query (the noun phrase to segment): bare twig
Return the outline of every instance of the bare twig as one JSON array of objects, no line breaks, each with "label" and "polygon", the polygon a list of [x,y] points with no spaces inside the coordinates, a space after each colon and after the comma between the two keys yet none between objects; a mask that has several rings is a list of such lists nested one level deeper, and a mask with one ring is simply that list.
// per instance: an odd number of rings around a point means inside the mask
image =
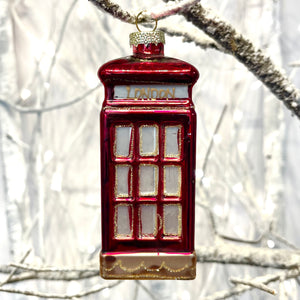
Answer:
[{"label": "bare twig", "polygon": [[[59,38],[56,47],[55,52],[52,58],[50,66],[46,78],[46,82],[50,84],[52,75],[52,72],[55,66],[57,57],[62,45],[64,38],[67,26],[72,13],[78,1],[79,0],[74,0],[71,4],[64,18],[62,26],[60,30]],[[44,107],[47,101],[48,95],[48,89],[46,89],[45,88],[41,106]]]},{"label": "bare twig", "polygon": [[140,281],[136,281],[137,284],[150,296],[152,300],[158,300],[158,298]]},{"label": "bare twig", "polygon": [[[2,282],[0,282],[0,287],[9,282],[16,272],[18,268],[19,267],[15,267],[10,273],[6,279]],[[24,262],[32,250],[33,249],[28,249],[23,256],[20,261],[21,265]]]},{"label": "bare twig", "polygon": [[[98,8],[110,14],[114,17],[120,20],[125,22],[134,24],[135,22],[136,17],[132,15],[128,12],[122,9],[119,5],[114,3],[109,0],[88,0],[90,1]],[[143,20],[145,20],[141,18],[141,22]]]},{"label": "bare twig", "polygon": [[10,266],[13,267],[20,269],[23,269],[28,271],[43,272],[70,272],[87,271],[94,271],[95,269],[95,267],[91,266],[86,266],[67,268],[48,267],[42,266],[34,266],[26,264],[24,264],[18,263],[20,264],[15,263],[11,263]]},{"label": "bare twig", "polygon": [[214,214],[211,209],[206,203],[198,201],[196,201],[196,205],[197,205],[203,208],[207,211],[213,232],[215,235],[222,239],[234,242],[246,244],[259,244],[262,240],[266,233],[264,232],[262,232],[259,236],[254,239],[245,239],[234,237],[229,236],[218,232],[217,226],[215,221]]},{"label": "bare twig", "polygon": [[291,63],[290,62],[289,66],[294,67],[300,67],[300,61],[295,61]]},{"label": "bare twig", "polygon": [[1,104],[20,113],[26,114],[30,114],[43,113],[68,107],[81,101],[87,99],[85,98],[94,92],[94,91],[98,89],[100,85],[97,85],[96,87],[89,90],[80,96],[74,99],[67,102],[47,107],[41,108],[27,108],[19,105],[15,105],[8,102],[4,100],[0,99],[0,104]]},{"label": "bare twig", "polygon": [[277,291],[269,287],[265,284],[260,282],[258,282],[254,280],[249,280],[232,277],[231,276],[230,280],[232,283],[237,284],[247,285],[251,287],[256,288],[271,294],[274,295],[278,294],[277,293]]},{"label": "bare twig", "polygon": [[135,282],[135,288],[134,293],[133,300],[137,300],[138,298],[139,285],[137,279]]},{"label": "bare twig", "polygon": [[[294,269],[292,270],[279,272],[275,274],[270,274],[254,278],[251,281],[259,282],[265,285],[269,284],[269,283],[281,280],[289,279],[298,277],[300,273],[299,269]],[[219,291],[209,296],[203,298],[200,300],[220,300],[227,299],[232,297],[243,293],[249,290],[253,289],[253,287],[248,285],[238,285],[233,288],[228,290]]]},{"label": "bare twig", "polygon": [[203,183],[202,180],[205,175],[207,166],[209,159],[210,154],[214,143],[213,144],[214,139],[213,139],[216,134],[217,134],[219,130],[225,115],[227,109],[227,105],[224,105],[223,109],[219,118],[213,134],[211,138],[210,143],[206,152],[203,164],[202,169],[203,174],[201,179],[200,182],[201,187]]},{"label": "bare twig", "polygon": [[28,296],[32,296],[45,298],[58,299],[66,299],[81,298],[89,295],[98,293],[108,288],[112,288],[120,284],[121,282],[122,281],[118,281],[107,285],[96,285],[90,289],[78,293],[72,294],[55,294],[39,292],[36,291],[24,290],[9,288],[0,288],[0,291],[10,293],[27,295]]}]

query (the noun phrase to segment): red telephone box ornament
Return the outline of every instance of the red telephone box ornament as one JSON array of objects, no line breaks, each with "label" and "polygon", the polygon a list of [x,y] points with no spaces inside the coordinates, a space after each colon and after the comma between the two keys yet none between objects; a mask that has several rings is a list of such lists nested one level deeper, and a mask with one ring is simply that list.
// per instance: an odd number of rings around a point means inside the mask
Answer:
[{"label": "red telephone box ornament", "polygon": [[164,56],[164,34],[160,30],[150,32],[138,32],[130,34],[130,43],[133,47],[133,55],[108,62],[100,68],[98,74],[105,88],[105,97],[101,114],[101,164],[102,230],[102,250],[100,254],[100,275],[106,279],[194,279],[196,275],[196,257],[194,249],[195,173],[196,117],[192,100],[192,88],[199,76],[195,67],[183,61]]}]

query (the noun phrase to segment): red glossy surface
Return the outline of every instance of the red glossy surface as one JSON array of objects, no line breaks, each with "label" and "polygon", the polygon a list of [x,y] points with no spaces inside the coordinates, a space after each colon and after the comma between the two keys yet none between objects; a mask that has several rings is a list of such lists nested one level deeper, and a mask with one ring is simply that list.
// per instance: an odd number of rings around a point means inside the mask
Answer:
[{"label": "red glossy surface", "polygon": [[[105,97],[101,114],[101,192],[102,214],[102,252],[134,252],[139,251],[152,252],[192,252],[194,248],[195,178],[196,117],[191,97],[192,87],[198,78],[198,71],[188,63],[172,58],[163,57],[163,44],[150,44],[149,46],[141,45],[134,47],[134,55],[108,62],[100,68],[98,74],[105,87]],[[172,238],[166,238],[160,228],[155,238],[141,240],[138,236],[138,208],[139,203],[157,203],[158,214],[162,215],[163,204],[181,203],[182,207],[182,233],[180,237]],[[159,128],[159,148],[158,155],[150,157],[141,157],[139,150],[139,142],[138,127],[142,124],[154,124],[161,128],[166,125],[182,125],[182,151],[179,159],[164,157],[163,153],[164,135],[163,130]],[[188,97],[184,99],[159,99],[148,101],[142,101],[131,99],[114,99],[114,85],[146,85],[159,84],[166,85],[174,83],[188,85]],[[158,193],[156,197],[140,197],[137,190],[138,182],[138,168],[141,163],[148,163],[155,164],[159,170]],[[114,237],[114,206],[119,203],[130,203],[133,207],[132,221],[134,225],[132,237],[121,240]],[[131,153],[128,157],[116,158],[113,151],[114,143],[114,125],[131,124],[134,129],[134,139]],[[115,164],[129,164],[132,168],[134,182],[131,197],[120,199],[115,197]],[[180,197],[163,197],[163,166],[170,165],[179,165],[182,169],[182,188]]]}]

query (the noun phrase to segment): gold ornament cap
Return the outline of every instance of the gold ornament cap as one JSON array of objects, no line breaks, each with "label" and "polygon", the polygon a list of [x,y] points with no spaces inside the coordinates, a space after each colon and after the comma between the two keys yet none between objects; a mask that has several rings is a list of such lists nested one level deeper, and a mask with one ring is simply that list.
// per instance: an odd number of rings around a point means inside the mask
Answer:
[{"label": "gold ornament cap", "polygon": [[144,44],[148,45],[149,44],[153,44],[157,45],[157,44],[161,43],[165,44],[165,37],[164,32],[157,30],[158,31],[144,32],[136,32],[132,33],[129,35],[130,45],[131,47],[133,45],[137,47],[140,44]]},{"label": "gold ornament cap", "polygon": [[147,45],[150,44],[154,44],[156,45],[160,43],[166,44],[165,43],[165,37],[164,32],[157,30],[156,31],[157,25],[157,20],[155,20],[155,25],[152,31],[147,32],[141,31],[138,25],[138,20],[139,16],[145,11],[142,11],[137,15],[135,24],[138,30],[138,32],[130,33],[129,38],[130,46],[134,45],[136,48],[139,44],[143,44]]}]

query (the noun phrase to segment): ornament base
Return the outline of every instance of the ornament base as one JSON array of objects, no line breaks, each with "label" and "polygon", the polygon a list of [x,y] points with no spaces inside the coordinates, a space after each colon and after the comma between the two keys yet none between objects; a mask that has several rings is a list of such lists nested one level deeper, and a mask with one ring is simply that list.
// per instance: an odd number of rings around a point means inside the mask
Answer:
[{"label": "ornament base", "polygon": [[171,253],[155,253],[151,252],[143,253],[134,253],[124,254],[109,252],[100,252],[100,275],[105,279],[126,279],[141,280],[148,279],[152,280],[168,279],[191,280],[196,278],[196,262],[197,261],[195,252]]}]

